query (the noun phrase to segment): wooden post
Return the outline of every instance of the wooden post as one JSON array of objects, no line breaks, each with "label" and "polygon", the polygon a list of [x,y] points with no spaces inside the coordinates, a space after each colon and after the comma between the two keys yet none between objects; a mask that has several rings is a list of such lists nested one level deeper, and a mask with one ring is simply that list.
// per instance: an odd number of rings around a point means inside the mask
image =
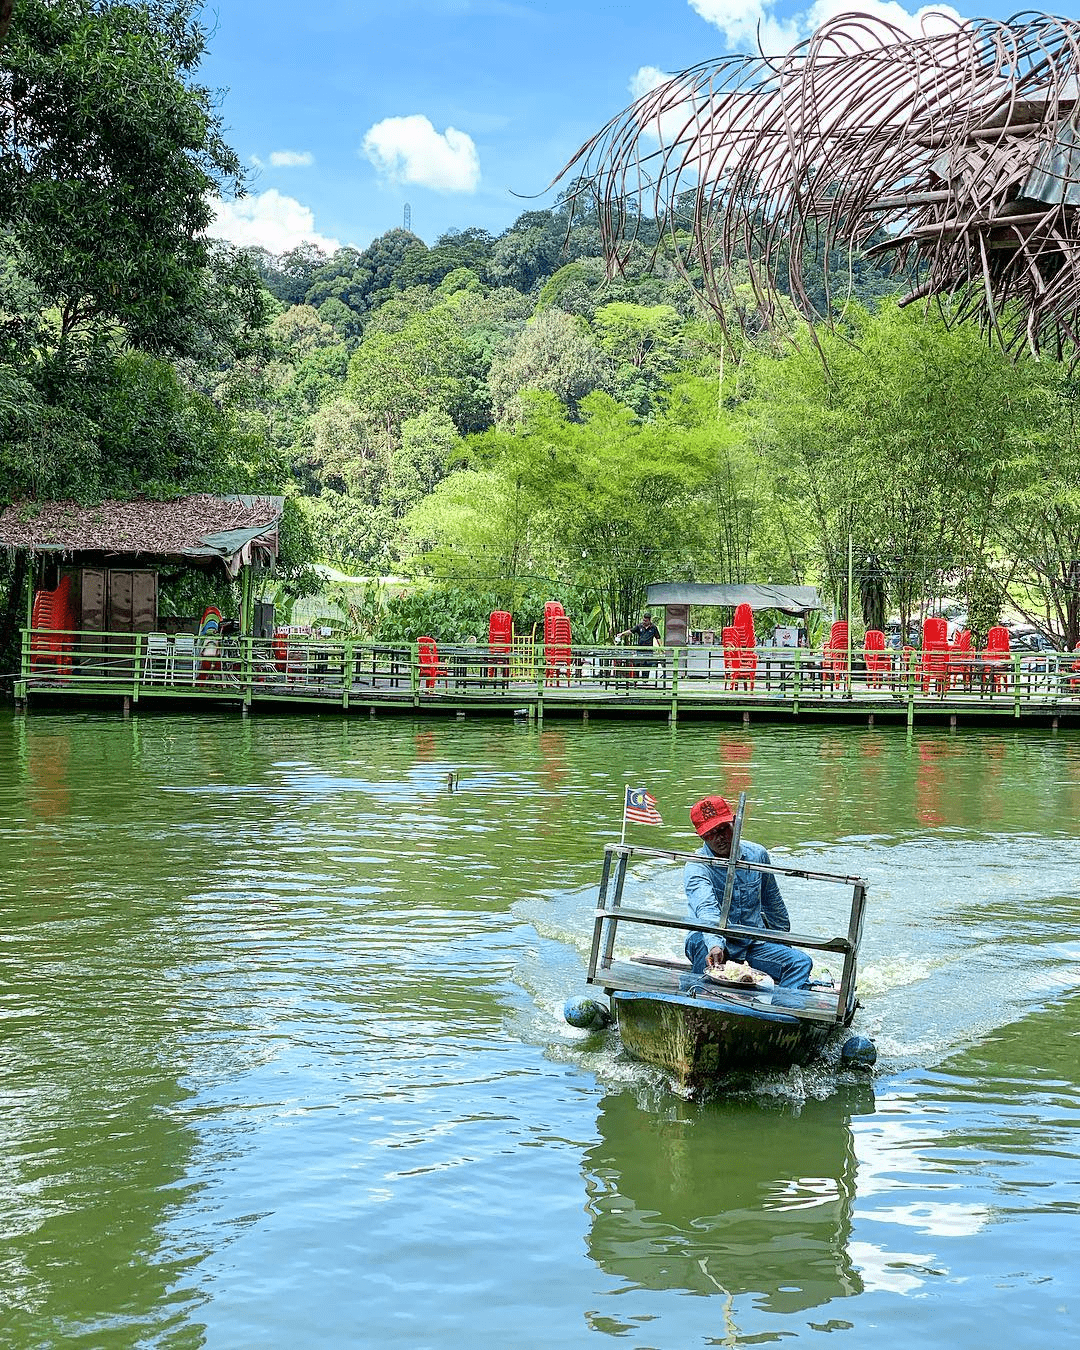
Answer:
[{"label": "wooden post", "polygon": [[794,666],[792,676],[793,714],[796,718],[799,714],[799,704],[801,689],[802,658],[800,649],[796,647],[794,651]]},{"label": "wooden post", "polygon": [[[253,697],[254,677],[254,662],[253,639],[249,636],[244,636],[243,628],[238,640],[241,659],[240,675],[242,691],[241,707],[244,715],[249,713]],[[242,617],[241,624],[245,622]],[[242,602],[242,612],[244,607]]]},{"label": "wooden post", "polygon": [[677,722],[678,710],[679,669],[682,649],[676,648],[672,650],[672,680],[671,703],[669,714],[669,723],[674,726]]},{"label": "wooden post", "polygon": [[544,687],[544,683],[546,668],[546,660],[537,663],[536,668],[537,687],[536,706],[536,717],[538,725],[542,724],[543,718]]},{"label": "wooden post", "polygon": [[342,690],[342,705],[343,711],[348,711],[351,688],[354,676],[355,664],[355,644],[351,641],[347,641],[345,647],[342,670],[343,685]]},{"label": "wooden post", "polygon": [[142,644],[142,634],[135,633],[134,664],[132,683],[132,694],[134,701],[138,702],[143,659]]},{"label": "wooden post", "polygon": [[251,633],[252,603],[251,565],[242,566],[241,577],[240,635],[242,638]]},{"label": "wooden post", "polygon": [[912,728],[914,718],[915,652],[908,652],[908,670],[907,674],[908,692],[907,723],[908,729]]}]

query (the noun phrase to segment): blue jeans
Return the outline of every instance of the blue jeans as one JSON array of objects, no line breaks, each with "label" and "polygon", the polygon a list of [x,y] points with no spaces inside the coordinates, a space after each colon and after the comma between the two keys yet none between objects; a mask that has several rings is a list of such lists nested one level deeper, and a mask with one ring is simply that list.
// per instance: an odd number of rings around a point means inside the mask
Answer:
[{"label": "blue jeans", "polygon": [[[812,960],[804,951],[781,944],[759,941],[752,941],[744,958],[752,967],[771,976],[779,987],[807,988],[812,968]],[[705,972],[709,947],[701,934],[695,932],[688,935],[685,945],[685,952],[692,965],[694,973],[700,975]]]}]

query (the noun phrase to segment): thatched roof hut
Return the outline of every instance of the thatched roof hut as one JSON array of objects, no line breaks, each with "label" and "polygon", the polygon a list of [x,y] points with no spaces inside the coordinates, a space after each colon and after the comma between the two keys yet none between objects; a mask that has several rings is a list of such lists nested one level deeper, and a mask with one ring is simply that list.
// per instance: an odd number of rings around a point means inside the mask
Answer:
[{"label": "thatched roof hut", "polygon": [[285,499],[278,496],[196,494],[167,501],[133,500],[107,500],[91,507],[69,501],[15,502],[0,512],[0,547],[38,554],[59,554],[71,559],[138,559],[143,562],[184,560],[199,564],[222,563],[231,578],[244,566],[257,561],[271,563],[277,555],[279,526]]}]

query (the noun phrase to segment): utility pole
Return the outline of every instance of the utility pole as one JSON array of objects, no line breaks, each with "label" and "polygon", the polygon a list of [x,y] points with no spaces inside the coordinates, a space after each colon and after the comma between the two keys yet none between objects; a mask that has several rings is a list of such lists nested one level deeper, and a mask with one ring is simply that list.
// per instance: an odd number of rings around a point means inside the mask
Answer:
[{"label": "utility pole", "polygon": [[852,686],[852,602],[853,580],[853,536],[849,530],[848,545],[847,611],[847,691],[850,698]]}]

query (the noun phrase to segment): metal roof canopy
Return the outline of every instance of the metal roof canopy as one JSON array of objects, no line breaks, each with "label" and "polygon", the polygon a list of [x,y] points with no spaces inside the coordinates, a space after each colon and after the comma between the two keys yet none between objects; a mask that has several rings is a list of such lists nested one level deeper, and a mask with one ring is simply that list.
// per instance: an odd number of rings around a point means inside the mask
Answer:
[{"label": "metal roof canopy", "polygon": [[662,608],[679,605],[713,606],[734,608],[743,603],[749,604],[752,610],[775,609],[790,615],[804,615],[813,610],[824,609],[817,587],[805,586],[782,586],[767,584],[726,585],[699,583],[655,583],[647,586],[646,595],[648,607]]}]

